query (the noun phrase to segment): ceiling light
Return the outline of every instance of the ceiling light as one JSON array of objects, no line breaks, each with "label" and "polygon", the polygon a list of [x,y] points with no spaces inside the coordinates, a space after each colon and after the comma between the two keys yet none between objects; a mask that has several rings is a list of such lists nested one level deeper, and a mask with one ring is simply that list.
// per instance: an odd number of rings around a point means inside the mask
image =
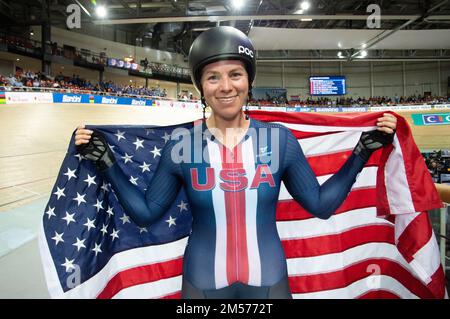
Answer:
[{"label": "ceiling light", "polygon": [[96,13],[98,17],[102,18],[106,17],[107,13],[107,11],[105,7],[106,6],[101,5],[97,5],[96,8]]},{"label": "ceiling light", "polygon": [[361,58],[365,58],[368,54],[369,53],[365,50],[363,50],[362,52],[361,50],[360,57]]},{"label": "ceiling light", "polygon": [[301,22],[312,21],[312,19],[310,18],[303,18],[299,20],[303,21]]},{"label": "ceiling light", "polygon": [[300,6],[301,6],[301,9],[306,11],[307,10],[310,8],[310,3],[307,1],[303,1]]},{"label": "ceiling light", "polygon": [[232,4],[235,9],[239,9],[243,6],[244,2],[243,0],[232,0]]}]

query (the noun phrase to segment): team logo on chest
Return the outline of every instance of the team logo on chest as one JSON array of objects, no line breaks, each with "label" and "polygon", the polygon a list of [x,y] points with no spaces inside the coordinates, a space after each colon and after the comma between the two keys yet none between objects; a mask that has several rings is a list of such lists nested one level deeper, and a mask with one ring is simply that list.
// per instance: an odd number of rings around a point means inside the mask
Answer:
[{"label": "team logo on chest", "polygon": [[[246,175],[246,171],[242,168],[232,169],[221,169],[219,176],[220,180],[219,185],[222,190],[232,192],[238,192],[248,188],[253,189],[257,188],[262,184],[266,183],[271,187],[275,187],[275,182],[272,174],[267,164],[261,164],[256,166],[255,174],[251,182]],[[214,168],[210,167],[206,167],[206,182],[200,185],[199,179],[198,168],[190,168],[191,181],[193,189],[199,191],[208,191],[213,189],[216,185],[216,181]]]}]

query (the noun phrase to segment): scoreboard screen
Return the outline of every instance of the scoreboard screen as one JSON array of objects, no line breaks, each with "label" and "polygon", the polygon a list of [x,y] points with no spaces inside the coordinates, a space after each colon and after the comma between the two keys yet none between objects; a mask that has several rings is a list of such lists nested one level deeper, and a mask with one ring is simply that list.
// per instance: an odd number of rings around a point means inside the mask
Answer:
[{"label": "scoreboard screen", "polygon": [[312,76],[309,78],[310,82],[310,95],[342,95],[346,94],[346,83],[345,76]]}]

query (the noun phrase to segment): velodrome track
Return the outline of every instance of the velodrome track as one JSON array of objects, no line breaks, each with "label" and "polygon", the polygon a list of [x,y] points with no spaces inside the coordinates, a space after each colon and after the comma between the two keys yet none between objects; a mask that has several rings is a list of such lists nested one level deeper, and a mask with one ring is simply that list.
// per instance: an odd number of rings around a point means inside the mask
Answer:
[{"label": "velodrome track", "polygon": [[[0,298],[49,298],[45,285],[36,239],[36,235],[43,212],[69,143],[72,133],[78,124],[114,125],[127,124],[170,125],[194,120],[202,117],[201,110],[142,107],[136,106],[69,104],[16,104],[0,106],[0,265],[0,281],[5,289],[0,289]],[[450,149],[450,125],[430,126],[414,126],[411,117],[412,112],[397,112],[406,118],[412,130],[414,139],[421,150]],[[450,113],[449,109],[448,110],[419,111],[416,113]]]}]

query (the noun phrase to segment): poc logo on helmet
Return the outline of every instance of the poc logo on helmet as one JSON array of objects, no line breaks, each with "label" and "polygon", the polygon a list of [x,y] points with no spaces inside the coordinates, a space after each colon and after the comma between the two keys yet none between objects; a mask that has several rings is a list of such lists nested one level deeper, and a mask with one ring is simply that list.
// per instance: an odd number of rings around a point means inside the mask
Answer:
[{"label": "poc logo on helmet", "polygon": [[243,53],[251,57],[252,58],[254,57],[253,52],[253,51],[246,47],[242,46],[238,46],[238,52],[239,54]]}]

